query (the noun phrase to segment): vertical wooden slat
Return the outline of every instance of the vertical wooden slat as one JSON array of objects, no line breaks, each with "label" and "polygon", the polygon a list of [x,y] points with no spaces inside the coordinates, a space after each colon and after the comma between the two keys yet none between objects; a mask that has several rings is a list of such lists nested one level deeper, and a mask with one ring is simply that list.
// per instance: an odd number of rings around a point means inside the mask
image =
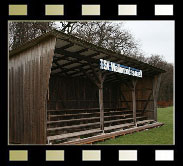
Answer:
[{"label": "vertical wooden slat", "polygon": [[21,124],[22,128],[21,133],[21,137],[20,142],[23,142],[24,140],[22,136],[25,131],[24,130],[24,125],[22,125],[24,122],[24,97],[23,99],[24,95],[23,97],[24,91],[24,84],[23,83],[24,79],[23,81],[24,75],[24,69],[22,64],[21,67],[21,78],[20,76],[21,82],[21,88],[22,86],[21,91],[21,97],[20,95],[21,103]]},{"label": "vertical wooden slat", "polygon": [[[31,55],[32,57],[32,49],[31,52],[30,56],[29,69],[29,75],[30,73],[29,78],[29,112],[28,110],[29,116],[29,125],[30,123],[28,131],[30,132],[30,134],[29,141],[27,142],[31,142],[32,139],[33,141],[33,133],[34,135],[33,126],[33,116],[32,118],[33,110],[33,103],[32,101],[33,97],[33,93],[32,95],[33,91],[33,87],[32,86],[33,80],[32,76],[33,78],[33,69],[34,71],[33,61]],[[37,118],[36,115],[35,118]]]},{"label": "vertical wooden slat", "polygon": [[133,119],[135,126],[136,124],[136,96],[135,91],[136,87],[135,89],[137,80],[134,80],[133,78],[132,83],[132,96],[133,110]]},{"label": "vertical wooden slat", "polygon": [[[35,92],[35,98],[34,96],[35,102],[34,100],[35,104],[35,113],[38,114],[36,113],[40,110],[38,109],[40,105],[39,95],[40,85],[40,69],[39,71],[40,65],[40,57],[41,51],[39,50],[41,49],[37,50],[35,54],[36,54],[37,58],[35,62],[35,72],[36,70],[34,77],[34,79],[37,79],[37,82],[34,82]],[[40,138],[40,127],[39,129],[35,129],[35,131],[38,133],[35,135],[39,135],[38,139],[39,138]],[[39,121],[40,115],[39,113],[37,118]],[[40,120],[38,125],[39,127],[40,125]],[[36,141],[40,142],[38,140]]]},{"label": "vertical wooden slat", "polygon": [[98,85],[99,91],[99,100],[100,114],[100,127],[103,132],[104,132],[104,108],[103,93],[103,85],[105,78],[106,75],[103,76],[101,72],[100,72],[98,76],[99,81],[100,81],[99,85],[97,84],[95,85]]},{"label": "vertical wooden slat", "polygon": [[104,110],[103,97],[103,83],[102,83],[100,88],[99,89],[99,99],[100,113],[100,128],[103,132],[104,130]]},{"label": "vertical wooden slat", "polygon": [[[9,74],[11,79],[9,79],[11,87],[9,92],[11,96],[9,99],[9,106],[10,125],[9,132],[11,132],[10,137],[10,141],[14,143],[33,144],[42,144],[46,143],[46,113],[45,106],[46,92],[48,88],[49,78],[51,68],[52,58],[54,54],[54,49],[56,40],[54,37],[45,40],[29,49],[25,50],[18,54],[14,56],[10,57],[9,64],[11,69]],[[40,63],[40,58],[42,56],[42,63]]]},{"label": "vertical wooden slat", "polygon": [[27,134],[27,131],[29,131],[29,127],[28,129],[29,126],[25,124],[27,123],[29,124],[28,114],[29,110],[29,95],[28,91],[29,92],[28,88],[29,76],[29,67],[28,69],[29,63],[28,64],[29,59],[28,61],[28,56],[22,57],[25,58],[21,61],[23,61],[22,63],[24,66],[24,72],[25,70],[24,75],[24,125],[23,123],[24,127],[24,131],[23,136],[24,140],[23,143],[29,142],[28,141],[30,134]]},{"label": "vertical wooden slat", "polygon": [[[16,118],[15,125],[15,129],[17,134],[15,136],[15,141],[17,144],[18,140],[18,138],[17,140],[19,132],[18,127],[19,127],[17,123],[18,119],[18,114],[17,99],[17,79],[16,74],[17,76],[17,70],[15,70],[14,75],[15,84],[14,85],[15,90],[14,93],[14,106],[15,110],[17,110],[15,114],[14,113],[15,120]],[[17,65],[16,63],[15,65]]]},{"label": "vertical wooden slat", "polygon": [[[8,112],[9,120],[9,142],[12,142],[13,141],[12,136],[13,136],[12,129],[13,125],[12,118],[12,112]],[[9,101],[12,101],[12,94],[13,96],[12,91],[12,69],[10,65],[9,70]],[[10,102],[9,103],[9,110],[12,110],[13,109],[13,105],[12,104],[14,103]]]}]

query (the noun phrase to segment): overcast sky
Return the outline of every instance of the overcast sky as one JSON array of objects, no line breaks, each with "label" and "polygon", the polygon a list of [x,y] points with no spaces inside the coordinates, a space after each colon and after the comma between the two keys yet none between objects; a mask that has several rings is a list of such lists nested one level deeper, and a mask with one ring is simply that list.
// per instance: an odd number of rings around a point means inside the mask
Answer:
[{"label": "overcast sky", "polygon": [[174,63],[174,21],[123,21],[124,23],[124,28],[128,30],[132,33],[136,40],[140,41],[141,47],[141,48],[144,52],[146,56],[150,56],[152,54],[158,54],[163,56],[166,61],[170,63]]}]

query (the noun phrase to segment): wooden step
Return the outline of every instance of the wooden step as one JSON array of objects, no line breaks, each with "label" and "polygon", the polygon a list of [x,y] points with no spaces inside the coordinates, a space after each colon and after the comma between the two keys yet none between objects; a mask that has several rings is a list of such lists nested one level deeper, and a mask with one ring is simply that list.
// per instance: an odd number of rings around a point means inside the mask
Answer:
[{"label": "wooden step", "polygon": [[93,123],[83,124],[77,125],[67,126],[61,127],[51,128],[47,128],[47,131],[53,131],[60,130],[69,129],[67,128],[71,129],[85,127],[97,125],[100,125],[100,122],[96,122],[98,123]]},{"label": "wooden step", "polygon": [[150,124],[156,121],[152,120],[142,120],[144,121],[139,121],[136,123],[137,125],[138,126],[146,124]]},{"label": "wooden step", "polygon": [[106,127],[104,129],[105,132],[108,131],[120,129],[126,128],[134,126],[134,123],[127,123],[123,124],[117,125]]},{"label": "wooden step", "polygon": [[[47,124],[48,128],[55,127],[57,127],[65,125],[70,125],[70,126],[78,124],[93,123],[98,122],[100,121],[100,117],[99,116],[97,117],[82,118],[78,119],[80,118],[76,119],[62,120],[48,121]],[[117,119],[123,119],[127,117],[132,117],[132,114],[124,114],[122,115],[116,115],[108,116],[104,116],[104,120],[107,121]],[[138,114],[137,117],[139,117]]]},{"label": "wooden step", "polygon": [[[100,112],[100,109],[98,108],[94,108],[90,109],[73,109],[57,110],[47,110],[48,115],[55,115],[53,114],[59,115],[72,114],[85,113],[89,113]],[[115,111],[124,111],[128,108],[106,108],[105,107],[104,112]]]},{"label": "wooden step", "polygon": [[[63,120],[69,119],[73,119],[87,117],[85,118],[93,116],[91,117],[98,117],[100,116],[100,112],[96,112],[94,113],[81,113],[73,114],[57,115],[48,115],[48,119],[50,119],[50,121],[58,120],[65,119]],[[104,115],[110,115],[112,116],[116,114],[118,114],[122,115],[120,114],[131,113],[132,115],[132,111],[131,110],[128,110],[124,111],[114,111],[104,112]],[[137,111],[137,115],[139,115],[142,113],[138,112]]]},{"label": "wooden step", "polygon": [[88,130],[90,130],[100,128],[100,122],[98,122],[96,123],[80,124],[79,125],[67,126],[59,127],[51,128],[47,128],[47,136],[51,136],[65,134],[77,132]]},{"label": "wooden step", "polygon": [[101,118],[97,117],[90,117],[92,118],[88,118],[74,119],[64,120],[52,121],[48,121],[47,124],[54,124],[59,123],[72,122],[70,123],[75,122],[85,121],[94,120],[98,120]]},{"label": "wooden step", "polygon": [[77,143],[77,145],[86,144],[92,144],[94,142],[102,141],[106,139],[114,138],[118,136],[129,134],[133,133],[134,132],[143,131],[143,130],[152,128],[161,126],[164,124],[162,123],[156,122],[152,124],[148,124],[143,126],[130,128],[125,130],[112,132],[110,133],[102,134],[95,136],[91,137],[78,140],[72,141],[68,141],[60,144],[72,144],[76,145]]},{"label": "wooden step", "polygon": [[[89,117],[91,118],[87,118],[75,119],[63,120],[49,121],[46,123],[49,124],[62,123],[66,122],[70,122],[85,121],[94,120],[98,120],[101,118],[99,117]],[[122,115],[116,115],[108,116],[104,116],[104,119],[111,118],[119,117],[120,118],[121,117],[126,118],[124,117],[132,116],[132,114],[124,114]]]},{"label": "wooden step", "polygon": [[[123,122],[124,123],[126,121],[133,121],[133,118],[124,118],[126,119],[121,119],[113,120],[105,121],[104,124],[108,124],[112,125],[113,123],[118,122],[116,123]],[[147,118],[148,117],[142,116],[140,117],[136,117],[137,121],[139,121],[139,120]]]},{"label": "wooden step", "polygon": [[[75,137],[83,136],[86,135],[84,136],[91,134],[101,133],[102,131],[101,132],[100,128],[96,129],[87,130],[78,132],[64,134],[60,135],[48,136],[47,139],[48,141],[52,141],[64,139]],[[105,132],[108,131],[119,129],[121,129],[129,127],[134,126],[134,123],[128,123],[126,124],[118,125],[107,127],[105,127]]]},{"label": "wooden step", "polygon": [[98,133],[102,132],[99,128],[97,129],[87,130],[78,132],[63,134],[62,135],[48,136],[47,139],[49,141],[59,140],[63,139],[75,137],[86,135]]},{"label": "wooden step", "polygon": [[[87,111],[94,111],[98,110],[99,112],[100,108],[87,108],[85,109],[70,109],[56,110],[46,110],[49,112],[55,111],[62,112],[73,112],[71,111],[77,112],[82,111],[80,112]],[[122,107],[120,108],[107,108],[103,109],[107,111],[108,110],[121,110],[128,109],[126,107]]]},{"label": "wooden step", "polygon": [[[61,127],[47,128],[48,135],[52,135],[56,133],[57,134],[59,133],[60,135],[61,131],[67,132],[68,130],[72,130],[72,131],[76,130],[76,129],[81,131],[82,130],[84,129],[82,128],[97,128],[97,125],[99,128],[100,122],[95,122],[97,123],[91,123],[83,124],[67,126]],[[128,118],[124,119],[120,119],[116,120],[105,121],[104,123],[105,127],[110,126],[112,126],[116,124],[127,122],[131,121],[132,123],[133,119],[134,118]],[[137,121],[141,120],[143,119],[147,117],[137,117]]]}]

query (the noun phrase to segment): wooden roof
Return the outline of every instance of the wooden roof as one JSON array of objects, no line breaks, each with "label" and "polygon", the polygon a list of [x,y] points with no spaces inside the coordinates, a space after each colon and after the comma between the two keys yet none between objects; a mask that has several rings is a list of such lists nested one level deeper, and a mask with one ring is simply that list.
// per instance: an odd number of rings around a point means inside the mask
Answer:
[{"label": "wooden roof", "polygon": [[[101,71],[99,66],[99,62],[101,58],[106,60],[127,66],[142,70],[144,76],[150,76],[166,72],[161,69],[140,61],[135,59],[115,52],[108,49],[103,48],[88,42],[72,35],[69,35],[59,31],[54,30],[44,34],[37,38],[30,41],[11,51],[10,50],[9,56],[10,58],[18,53],[23,51],[36,45],[50,37],[56,37],[56,42],[55,49],[52,66],[51,71],[52,76],[56,75],[74,77],[78,76],[82,76],[97,79],[97,75],[99,71]],[[122,80],[131,78],[132,76],[116,73],[108,71],[102,71],[108,74],[107,78],[107,82],[119,80],[119,79],[124,78]]]}]

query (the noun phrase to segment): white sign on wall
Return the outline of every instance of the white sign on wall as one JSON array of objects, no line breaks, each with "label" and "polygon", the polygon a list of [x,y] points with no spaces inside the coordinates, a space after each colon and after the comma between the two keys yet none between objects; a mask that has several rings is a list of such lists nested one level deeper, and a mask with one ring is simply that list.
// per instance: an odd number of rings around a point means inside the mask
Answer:
[{"label": "white sign on wall", "polygon": [[119,64],[112,62],[106,60],[100,59],[100,69],[102,69],[115,72],[129,75],[138,77],[142,77],[142,70],[137,69],[130,67]]}]

